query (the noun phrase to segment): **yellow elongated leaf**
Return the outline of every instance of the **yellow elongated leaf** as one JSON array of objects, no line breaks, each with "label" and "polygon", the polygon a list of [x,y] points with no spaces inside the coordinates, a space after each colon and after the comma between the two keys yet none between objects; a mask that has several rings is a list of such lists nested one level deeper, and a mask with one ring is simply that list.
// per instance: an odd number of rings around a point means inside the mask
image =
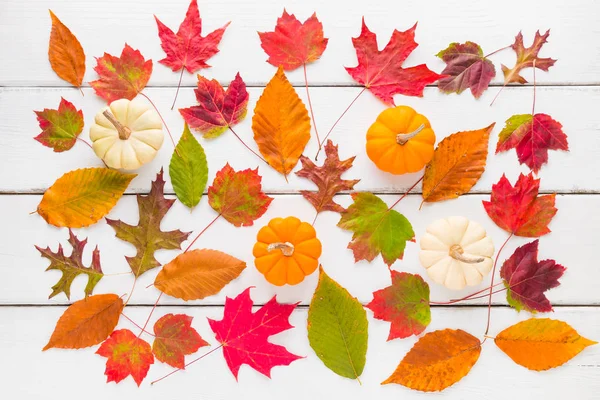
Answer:
[{"label": "yellow elongated leaf", "polygon": [[154,286],[165,294],[185,300],[192,300],[201,299],[216,294],[227,284],[239,276],[246,266],[245,262],[220,251],[207,249],[197,249],[181,254],[163,267],[155,279]]},{"label": "yellow elongated leaf", "polygon": [[137,174],[128,174],[106,168],[88,168],[71,171],[65,174],[54,183],[45,193],[36,211],[50,224],[59,227],[77,228],[92,225],[107,214],[112,209],[123,194],[130,182]]}]

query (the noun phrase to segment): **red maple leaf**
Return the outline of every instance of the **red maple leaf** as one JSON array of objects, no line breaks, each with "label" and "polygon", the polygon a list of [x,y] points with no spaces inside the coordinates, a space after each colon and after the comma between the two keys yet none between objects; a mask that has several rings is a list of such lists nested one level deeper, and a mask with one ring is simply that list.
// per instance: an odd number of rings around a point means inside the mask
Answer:
[{"label": "red maple leaf", "polygon": [[558,280],[564,273],[566,268],[558,264],[553,260],[548,260],[538,261],[538,248],[539,240],[535,240],[516,249],[512,256],[505,261],[501,269],[500,274],[507,289],[507,302],[518,310],[524,309],[531,312],[547,312],[552,311],[552,306],[543,292],[561,285]]},{"label": "red maple leaf", "polygon": [[533,67],[546,71],[557,61],[550,58],[539,58],[538,54],[542,47],[547,41],[550,32],[549,30],[542,36],[538,30],[536,33],[532,46],[528,48],[524,48],[522,32],[519,32],[515,39],[515,43],[510,46],[516,52],[517,58],[516,63],[514,67],[510,69],[504,65],[501,66],[505,79],[505,85],[514,82],[523,84],[528,82],[519,74],[523,69]]},{"label": "red maple leaf", "polygon": [[219,52],[218,45],[229,23],[222,27],[210,33],[205,37],[201,36],[202,27],[202,23],[198,9],[197,0],[192,0],[187,11],[185,18],[181,24],[176,34],[155,16],[158,27],[158,32],[161,43],[161,47],[167,56],[159,62],[175,71],[185,68],[190,74],[202,68],[208,68],[207,60]]},{"label": "red maple leaf", "polygon": [[235,226],[252,226],[254,221],[265,213],[270,204],[273,199],[262,192],[261,182],[262,178],[258,173],[258,169],[248,169],[240,171],[235,171],[228,163],[219,171],[218,171],[212,185],[208,190],[209,202],[210,206],[224,218]]},{"label": "red maple leaf", "polygon": [[517,155],[520,163],[525,164],[535,173],[539,172],[541,166],[548,162],[548,150],[560,150],[569,151],[568,146],[567,137],[562,129],[562,125],[546,114],[539,113],[534,115],[528,114],[514,115],[507,120],[504,128],[499,135],[499,139],[496,150],[496,154],[500,152],[507,151],[513,148],[516,149]]},{"label": "red maple leaf", "polygon": [[322,23],[317,18],[315,13],[302,24],[293,14],[288,14],[284,8],[282,16],[278,19],[274,32],[258,32],[263,50],[269,55],[267,62],[277,67],[281,66],[286,70],[290,71],[308,63],[313,62],[319,59],[326,48],[328,41],[324,36]]},{"label": "red maple leaf", "polygon": [[139,386],[147,374],[151,364],[155,363],[150,345],[145,341],[137,337],[129,329],[115,330],[108,339],[102,343],[96,353],[107,358],[105,373],[107,377],[107,382],[114,382],[118,383],[130,375],[131,375],[138,386]]},{"label": "red maple leaf", "polygon": [[208,319],[211,328],[215,334],[218,341],[222,344],[224,357],[230,370],[237,379],[240,366],[246,364],[269,378],[273,366],[286,365],[302,357],[290,353],[285,347],[269,342],[268,337],[293,328],[287,319],[298,304],[279,304],[274,297],[253,314],[252,309],[253,303],[250,297],[250,287],[233,299],[226,297],[223,319],[219,321]]},{"label": "red maple leaf", "polygon": [[61,101],[57,110],[53,109],[45,109],[42,111],[34,111],[37,117],[38,122],[42,132],[37,136],[34,139],[43,145],[51,148],[56,152],[61,152],[69,150],[75,145],[77,138],[82,131],[84,126],[83,114],[81,110],[77,110],[73,104],[61,97]]},{"label": "red maple leaf", "polygon": [[376,35],[368,29],[363,18],[362,23],[362,30],[360,36],[352,39],[358,57],[358,66],[352,68],[346,67],[347,72],[359,83],[363,85],[377,97],[387,104],[394,105],[393,95],[398,94],[413,96],[423,96],[423,88],[444,76],[429,70],[425,64],[407,68],[402,68],[402,64],[410,54],[418,45],[414,40],[416,25],[404,32],[394,30],[390,40],[382,51],[378,50]]},{"label": "red maple leaf", "polygon": [[192,317],[184,314],[167,314],[157,320],[154,326],[154,331],[155,337],[152,348],[155,357],[160,361],[179,369],[185,369],[185,355],[193,354],[201,347],[209,345],[197,332],[191,325]]},{"label": "red maple leaf", "polygon": [[151,75],[153,66],[152,60],[145,60],[139,50],[135,50],[126,43],[119,58],[106,53],[101,58],[96,58],[97,64],[94,69],[99,76],[98,80],[90,82],[97,95],[110,103],[115,100],[123,98],[131,100],[145,88]]},{"label": "red maple leaf", "polygon": [[210,80],[198,74],[198,87],[194,90],[198,105],[179,109],[180,113],[188,125],[202,133],[204,137],[209,138],[219,137],[224,131],[240,122],[246,115],[249,96],[246,86],[239,73],[225,91],[219,82],[214,79]]},{"label": "red maple leaf", "polygon": [[345,208],[333,201],[334,195],[343,190],[351,190],[361,180],[345,180],[341,179],[341,175],[346,171],[351,168],[355,157],[340,161],[338,153],[338,146],[333,144],[330,139],[325,146],[326,159],[322,167],[317,167],[307,156],[301,156],[302,169],[296,172],[296,175],[309,179],[316,184],[318,188],[317,192],[302,190],[301,193],[314,207],[318,213],[327,210],[340,213],[345,211]]},{"label": "red maple leaf", "polygon": [[531,173],[527,175],[520,174],[514,188],[504,174],[497,184],[492,185],[491,200],[482,202],[489,217],[501,228],[517,236],[532,237],[539,237],[550,232],[548,225],[557,211],[555,207],[555,194],[538,196],[540,180],[534,179]]}]

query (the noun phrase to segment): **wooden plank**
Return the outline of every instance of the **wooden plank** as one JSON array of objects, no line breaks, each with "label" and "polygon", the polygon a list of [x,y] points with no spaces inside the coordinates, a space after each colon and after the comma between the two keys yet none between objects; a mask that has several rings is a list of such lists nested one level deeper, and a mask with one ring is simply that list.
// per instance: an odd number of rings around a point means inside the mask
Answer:
[{"label": "wooden plank", "polygon": [[[546,84],[598,84],[600,74],[600,48],[588,44],[600,42],[600,34],[594,17],[600,13],[600,3],[593,0],[566,2],[559,0],[535,1],[505,0],[500,7],[492,2],[469,2],[454,0],[439,2],[433,8],[429,3],[416,0],[399,2],[391,0],[374,2],[366,8],[361,0],[339,2],[311,0],[245,2],[234,0],[211,1],[201,0],[199,4],[205,33],[232,21],[220,45],[221,53],[208,61],[212,68],[202,72],[228,83],[239,69],[249,84],[264,85],[274,73],[274,68],[267,63],[256,31],[271,31],[284,6],[303,20],[316,11],[323,23],[326,36],[330,38],[329,45],[320,62],[309,67],[309,79],[312,84],[355,84],[341,66],[356,66],[356,56],[350,40],[360,33],[360,22],[363,14],[369,27],[377,33],[380,47],[387,43],[394,28],[406,30],[419,20],[416,38],[419,46],[405,63],[409,66],[425,63],[435,71],[441,71],[444,64],[434,56],[451,42],[471,40],[480,43],[486,54],[511,44],[519,31],[523,30],[527,47],[531,44],[535,30],[553,29],[548,44],[544,48],[541,56],[559,58],[559,62],[547,73],[538,74],[538,82]],[[95,64],[93,57],[100,57],[105,51],[119,55],[124,42],[140,49],[145,56],[154,60],[155,69],[151,85],[176,85],[179,74],[157,63],[165,56],[160,47],[153,13],[175,31],[183,18],[189,2],[184,0],[166,2],[159,0],[107,0],[100,3],[90,0],[84,1],[54,0],[50,7],[78,37],[87,55],[86,82],[97,78],[92,69]],[[67,85],[50,70],[46,55],[50,28],[47,1],[4,0],[0,14],[0,35],[10,39],[3,43],[4,54],[11,54],[0,65],[0,85]],[[515,58],[513,51],[506,51],[493,56],[498,72],[496,83],[501,82],[500,64],[513,65]],[[290,74],[295,84],[303,84],[302,71],[298,70]],[[195,76],[185,73],[184,85],[194,84]],[[531,81],[531,71],[526,71],[524,76]]]},{"label": "wooden plank", "polygon": [[[50,288],[60,278],[60,271],[43,272],[49,262],[40,256],[33,246],[50,246],[55,252],[59,242],[66,246],[67,231],[48,226],[42,218],[27,213],[35,209],[40,199],[39,195],[0,196],[0,219],[5,227],[9,227],[0,244],[0,304],[64,304],[67,300],[62,294],[49,300]],[[600,214],[590,211],[600,208],[600,196],[590,195],[557,196],[558,213],[550,226],[553,232],[540,240],[540,259],[554,259],[568,268],[560,287],[547,293],[553,304],[600,304],[597,287],[600,276],[600,269],[594,267],[592,261],[596,259],[597,243],[596,227],[600,225]],[[258,229],[274,217],[294,215],[305,221],[313,221],[315,209],[299,195],[277,195],[265,215],[251,227],[235,228],[224,220],[218,220],[195,244],[194,248],[211,248],[224,251],[248,263],[248,267],[239,278],[230,284],[219,294],[191,304],[223,304],[225,296],[234,296],[249,286],[256,286],[255,300],[262,303],[276,294],[285,302],[309,302],[317,282],[317,274],[311,275],[301,284],[295,286],[275,287],[267,283],[254,267],[252,249]],[[319,216],[315,225],[324,250],[320,261],[328,273],[364,303],[371,301],[373,291],[389,285],[389,272],[380,257],[370,264],[366,262],[354,263],[352,252],[346,248],[352,234],[335,226],[340,219],[336,213],[326,212]],[[420,196],[409,196],[395,208],[410,220],[416,232],[417,243],[408,243],[404,259],[395,263],[393,269],[426,275],[418,260],[418,242],[427,225],[436,219],[454,215],[463,215],[483,224],[498,249],[507,237],[507,233],[496,227],[486,214],[480,202],[489,196],[469,195],[456,200],[426,205],[419,212]],[[89,236],[89,244],[85,256],[86,266],[91,256],[91,249],[96,245],[100,247],[102,264],[106,275],[130,271],[123,256],[135,254],[132,246],[115,238],[113,229],[103,221],[94,226],[76,232],[83,237]],[[177,229],[198,232],[216,216],[204,199],[192,213],[177,201],[161,225],[163,230]],[[158,269],[141,276],[130,304],[153,304],[159,292],[151,286]],[[129,293],[134,278],[130,275],[105,276],[97,287],[97,293],[110,292],[121,294]],[[137,220],[137,209],[134,196],[125,196],[110,214],[110,218],[121,218],[134,225]],[[480,286],[457,292],[447,290],[439,285],[431,283],[431,300],[443,301],[468,295],[489,284],[489,277]],[[504,251],[501,261],[511,255],[515,248],[532,240],[525,238],[513,238]],[[83,277],[78,277],[73,284],[72,301],[81,298],[86,281]],[[160,263],[166,263],[179,253],[175,251],[160,251],[155,254]],[[164,296],[160,304],[183,304],[180,300]],[[351,203],[350,196],[344,195],[336,199],[345,206]],[[505,294],[499,294],[494,297],[498,304],[505,304]],[[398,196],[386,195],[382,198],[390,205]],[[487,299],[479,299],[477,304],[485,304]]]},{"label": "wooden plank", "polygon": [[[64,88],[5,88],[0,90],[0,192],[41,193],[65,172],[73,169],[102,164],[93,152],[80,142],[68,153],[56,153],[31,139],[40,131],[33,110],[57,107],[62,95],[83,109],[86,125],[81,137],[89,140],[89,130],[95,115],[102,106],[102,101],[87,88],[83,99],[79,94]],[[595,107],[600,103],[600,87],[546,87],[538,89],[536,110],[551,115],[563,124],[564,130],[569,137],[570,152],[550,151],[549,164],[544,166],[539,175],[542,179],[542,190],[565,192],[600,192],[600,174],[589,174],[584,172],[600,169],[600,137],[597,133],[600,128],[600,118]],[[490,191],[491,187],[504,173],[514,182],[520,171],[528,173],[528,167],[518,165],[515,150],[494,156],[498,133],[511,115],[531,112],[532,88],[507,88],[493,108],[488,105],[497,90],[489,90],[478,102],[469,95],[455,96],[444,95],[435,88],[428,88],[424,98],[407,98],[401,101],[429,117],[439,140],[457,131],[482,128],[496,121],[496,126],[490,140],[487,170],[472,191],[481,193]],[[385,106],[369,94],[365,94],[339,124],[331,136],[334,142],[340,144],[340,156],[344,158],[356,155],[355,166],[346,175],[351,178],[364,178],[355,188],[359,190],[382,192],[403,192],[420,177],[420,173],[398,176],[379,171],[368,158],[364,149],[366,131]],[[283,176],[259,160],[242,146],[229,131],[214,140],[199,139],[206,150],[210,172],[209,183],[218,170],[228,162],[236,169],[259,167],[265,191],[279,193],[315,188],[310,181],[291,175],[289,184],[285,182]],[[328,130],[359,90],[355,88],[312,88],[313,104],[321,134]],[[151,181],[162,165],[167,169],[172,152],[172,146],[166,137],[163,147],[154,161],[137,171],[139,175],[130,186],[130,192],[148,192]],[[147,89],[148,96],[155,101],[164,114],[168,124],[177,141],[183,128],[183,120],[177,111],[170,111],[171,89]],[[235,130],[256,150],[251,128],[251,110],[248,116]],[[180,106],[188,106],[195,103],[193,91],[188,88],[180,93]],[[304,153],[311,157],[316,154],[317,143],[314,134]],[[262,89],[250,89],[250,102],[249,109],[253,110]],[[299,95],[305,100],[305,91],[298,89]],[[166,190],[172,192],[169,181]]]},{"label": "wooden plank", "polygon": [[[7,393],[19,393],[19,399],[57,398],[69,393],[84,393],[88,400],[102,400],[109,396],[121,398],[170,399],[183,392],[189,397],[212,399],[244,399],[285,398],[290,400],[335,398],[420,399],[424,395],[397,385],[380,385],[414,343],[415,338],[386,342],[390,323],[372,319],[369,311],[369,346],[365,370],[361,377],[362,385],[328,371],[311,349],[306,338],[306,308],[297,310],[291,315],[290,322],[295,328],[273,337],[272,342],[284,345],[292,352],[306,357],[287,366],[273,368],[271,380],[243,365],[237,382],[228,369],[220,349],[186,369],[152,386],[148,383],[171,371],[171,367],[156,361],[139,389],[130,377],[117,385],[105,383],[105,359],[95,354],[96,347],[76,351],[52,349],[41,353],[56,321],[63,311],[63,307],[1,307],[0,312],[0,350],[3,355],[0,371],[4,379],[3,390]],[[488,339],[478,361],[469,374],[458,383],[442,392],[428,395],[435,399],[496,400],[509,398],[522,399],[525,393],[536,393],[552,399],[568,398],[576,393],[578,399],[594,399],[600,388],[600,346],[592,346],[561,367],[546,372],[534,372],[517,365]],[[447,328],[460,328],[480,337],[483,332],[487,310],[481,308],[437,308],[433,310],[432,321],[428,331]],[[597,340],[600,329],[600,319],[591,317],[600,313],[600,308],[578,308],[560,307],[551,317],[568,323],[586,337]],[[194,317],[193,324],[203,338],[215,346],[216,342],[205,318],[222,319],[222,307],[191,308],[187,307],[158,308],[150,323],[166,313],[185,313]],[[507,308],[493,309],[491,334],[495,335],[501,330],[530,316]],[[126,307],[125,314],[139,323],[145,321],[151,307]],[[119,326],[138,333],[138,329],[123,318]],[[187,359],[199,356],[202,352]]]}]

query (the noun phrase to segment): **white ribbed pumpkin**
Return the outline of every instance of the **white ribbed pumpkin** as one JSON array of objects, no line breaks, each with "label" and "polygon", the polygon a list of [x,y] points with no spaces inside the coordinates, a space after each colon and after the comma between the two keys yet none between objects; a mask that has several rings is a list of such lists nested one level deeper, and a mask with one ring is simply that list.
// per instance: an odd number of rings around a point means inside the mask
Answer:
[{"label": "white ribbed pumpkin", "polygon": [[155,157],[163,142],[164,137],[161,120],[158,114],[146,101],[120,99],[113,102],[109,106],[102,109],[95,117],[95,122],[90,129],[90,138],[93,143],[93,148],[97,156],[101,158],[110,168],[133,170],[150,161]]},{"label": "white ribbed pumpkin", "polygon": [[460,290],[467,286],[473,286],[481,283],[483,278],[491,271],[493,263],[491,258],[494,253],[494,246],[492,240],[487,236],[484,228],[478,223],[463,217],[449,217],[444,219],[437,220],[428,226],[426,232],[420,240],[420,246],[421,250],[419,255],[421,263],[427,270],[428,274],[436,283],[441,284],[452,290]]}]

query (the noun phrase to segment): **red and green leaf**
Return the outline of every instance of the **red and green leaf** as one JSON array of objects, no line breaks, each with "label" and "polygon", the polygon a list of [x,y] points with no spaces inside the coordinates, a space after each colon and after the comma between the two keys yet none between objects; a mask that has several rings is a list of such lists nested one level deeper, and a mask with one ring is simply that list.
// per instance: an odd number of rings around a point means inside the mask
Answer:
[{"label": "red and green leaf", "polygon": [[528,48],[524,48],[522,32],[519,32],[515,39],[515,41],[510,47],[515,51],[517,58],[515,66],[510,69],[504,65],[501,66],[505,79],[505,84],[516,83],[524,84],[528,81],[520,75],[521,71],[526,68],[530,68],[534,67],[547,72],[549,68],[555,64],[556,60],[549,58],[540,58],[538,55],[542,47],[547,41],[550,32],[549,30],[542,36],[538,30],[536,33],[532,46]]},{"label": "red and green leaf", "polygon": [[155,322],[154,329],[155,338],[152,347],[152,351],[156,359],[169,365],[175,368],[185,369],[185,355],[189,355],[194,353],[201,347],[209,345],[197,332],[191,325],[192,317],[184,314],[167,314]]},{"label": "red and green leaf", "polygon": [[77,110],[73,104],[62,97],[58,109],[45,109],[42,111],[34,111],[37,116],[38,123],[42,131],[35,139],[43,145],[51,148],[56,152],[61,152],[69,150],[75,145],[77,138],[82,131],[84,126],[83,114],[81,110]]},{"label": "red and green leaf", "polygon": [[118,383],[129,376],[132,376],[137,385],[139,386],[147,374],[151,364],[155,363],[150,345],[145,341],[135,336],[129,329],[115,330],[111,335],[99,348],[96,353],[107,358],[105,373],[107,377],[107,382],[114,382]]}]

